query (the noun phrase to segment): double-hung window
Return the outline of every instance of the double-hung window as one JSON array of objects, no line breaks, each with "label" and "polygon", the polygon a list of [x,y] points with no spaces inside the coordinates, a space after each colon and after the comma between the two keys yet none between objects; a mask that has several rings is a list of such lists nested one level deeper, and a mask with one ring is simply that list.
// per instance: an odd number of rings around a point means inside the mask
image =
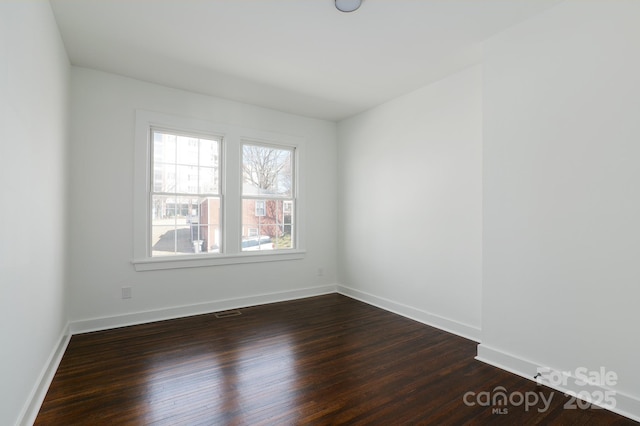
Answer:
[{"label": "double-hung window", "polygon": [[220,166],[221,138],[180,133],[151,128],[152,179],[149,204],[151,217],[150,248],[152,257],[159,256],[206,253],[219,253],[221,249],[221,209]]},{"label": "double-hung window", "polygon": [[242,148],[242,251],[282,249],[291,249],[295,247],[295,234],[293,215],[295,200],[295,149],[277,146],[244,142]]},{"label": "double-hung window", "polygon": [[136,111],[136,128],[134,210],[134,258],[132,262],[137,271],[299,259],[304,256],[301,212],[303,208],[299,176],[301,139],[294,137],[144,111]]}]

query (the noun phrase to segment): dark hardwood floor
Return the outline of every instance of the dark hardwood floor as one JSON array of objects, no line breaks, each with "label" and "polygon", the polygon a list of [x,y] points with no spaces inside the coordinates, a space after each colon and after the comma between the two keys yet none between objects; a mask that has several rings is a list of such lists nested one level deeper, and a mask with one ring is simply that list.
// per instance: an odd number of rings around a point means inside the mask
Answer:
[{"label": "dark hardwood floor", "polygon": [[[580,425],[637,424],[631,420],[601,409],[564,409],[568,398],[559,393],[475,360],[476,343],[337,294],[241,309],[241,315],[219,318],[211,314],[73,336],[36,420],[36,425],[144,425],[192,425],[369,424],[392,425],[417,424],[481,424],[516,425],[537,424]],[[523,403],[498,406],[467,405],[464,401],[474,403],[479,392],[496,393],[501,385],[507,394],[540,395],[552,400],[547,411],[541,401],[527,410]]]}]

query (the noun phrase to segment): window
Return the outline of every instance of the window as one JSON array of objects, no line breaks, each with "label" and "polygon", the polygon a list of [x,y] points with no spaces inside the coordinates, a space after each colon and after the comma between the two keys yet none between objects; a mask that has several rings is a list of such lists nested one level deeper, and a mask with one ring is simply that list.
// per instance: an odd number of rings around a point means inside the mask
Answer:
[{"label": "window", "polygon": [[220,166],[219,162],[221,139],[217,138],[178,134],[166,130],[151,129],[151,137],[153,189],[150,194],[151,216],[151,257],[160,256],[200,253],[220,253],[221,235],[221,222]]},{"label": "window", "polygon": [[[295,169],[294,165],[295,149],[259,144],[243,143],[242,148],[242,228],[258,228],[258,236],[243,235],[242,251],[255,250],[291,249],[294,245],[294,227],[291,212],[293,210],[295,189]],[[289,214],[285,214],[285,205],[290,210]]]},{"label": "window", "polygon": [[256,200],[255,203],[255,216],[258,217],[264,217],[265,215],[265,201],[263,200]]},{"label": "window", "polygon": [[300,170],[303,141],[296,137],[152,112],[137,110],[136,116],[134,203],[134,266],[137,271],[300,259],[304,257],[304,194]]}]

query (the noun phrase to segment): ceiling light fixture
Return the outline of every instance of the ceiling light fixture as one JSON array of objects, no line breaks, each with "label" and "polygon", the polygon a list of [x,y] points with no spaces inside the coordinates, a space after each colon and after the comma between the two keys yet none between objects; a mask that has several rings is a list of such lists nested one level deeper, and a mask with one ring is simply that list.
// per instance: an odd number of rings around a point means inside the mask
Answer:
[{"label": "ceiling light fixture", "polygon": [[338,10],[342,12],[352,12],[356,10],[361,6],[362,0],[335,0],[335,5]]}]

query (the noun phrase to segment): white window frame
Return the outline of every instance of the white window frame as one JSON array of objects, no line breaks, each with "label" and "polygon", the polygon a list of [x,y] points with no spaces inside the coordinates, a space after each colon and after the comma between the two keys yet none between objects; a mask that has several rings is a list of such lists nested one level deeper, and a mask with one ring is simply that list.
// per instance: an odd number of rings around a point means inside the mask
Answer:
[{"label": "white window frame", "polygon": [[[304,178],[304,139],[299,137],[230,125],[222,125],[207,121],[142,110],[136,110],[134,166],[134,215],[133,256],[132,263],[136,271],[141,271],[277,261],[295,260],[305,258],[305,230],[304,209],[305,203]],[[150,244],[151,220],[149,194],[151,183],[151,141],[150,134],[152,127],[190,134],[212,135],[223,138],[220,156],[221,177],[220,188],[222,201],[221,228],[223,253],[208,253],[155,257],[151,257]],[[296,231],[295,249],[260,251],[241,251],[242,169],[242,141],[254,141],[290,149],[294,148],[296,168],[295,181],[297,192],[295,215]]]},{"label": "white window frame", "polygon": [[[168,196],[166,195],[182,198],[216,198],[219,200],[220,210],[219,214],[222,215],[224,199],[221,185],[223,173],[222,165],[220,161],[222,154],[223,137],[220,135],[208,134],[180,131],[152,126],[149,133],[150,155],[150,171],[149,175],[154,177],[149,187],[149,203],[152,203],[154,195]],[[187,193],[168,193],[161,191],[157,191],[154,186],[156,181],[155,157],[152,139],[153,140],[154,133],[167,134],[182,137],[188,137],[188,147],[196,147],[198,142],[192,139],[208,139],[218,143],[218,148],[217,152],[218,158],[218,169],[217,173],[218,189],[217,193],[199,193],[197,186],[192,186],[194,179],[192,174],[187,174],[187,182],[190,182]],[[153,231],[152,221],[149,221],[149,236]],[[217,231],[222,234],[223,230],[221,222]],[[190,219],[194,212],[189,210],[188,216]],[[152,250],[149,246],[149,256],[153,257],[151,254]],[[196,174],[195,183],[198,185],[198,178]],[[175,253],[167,256],[174,256],[179,254]],[[175,172],[170,174],[175,176]],[[198,170],[200,166],[198,163]]]},{"label": "white window frame", "polygon": [[[241,189],[241,196],[243,201],[252,200],[255,202],[255,216],[261,218],[266,216],[267,201],[272,201],[277,202],[282,201],[283,203],[290,202],[292,206],[296,203],[298,189],[297,188],[297,161],[296,148],[293,146],[287,146],[279,144],[270,144],[263,141],[249,140],[243,140],[241,144],[241,149],[244,156],[244,146],[253,146],[271,149],[271,148],[280,150],[287,151],[291,154],[291,170],[292,172],[291,193],[287,196],[275,194],[270,195],[266,194],[244,194],[244,188]],[[296,250],[297,237],[297,225],[295,219],[295,215],[293,215],[291,224],[293,232],[292,235],[293,248],[283,248],[280,250]],[[262,214],[259,214],[258,204],[262,203]],[[244,174],[243,179],[242,185],[244,185]],[[245,158],[242,158],[243,163]]]}]

